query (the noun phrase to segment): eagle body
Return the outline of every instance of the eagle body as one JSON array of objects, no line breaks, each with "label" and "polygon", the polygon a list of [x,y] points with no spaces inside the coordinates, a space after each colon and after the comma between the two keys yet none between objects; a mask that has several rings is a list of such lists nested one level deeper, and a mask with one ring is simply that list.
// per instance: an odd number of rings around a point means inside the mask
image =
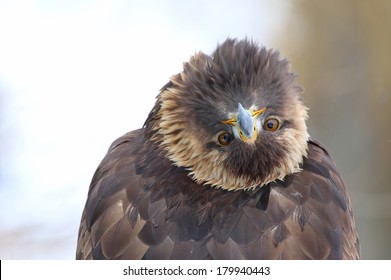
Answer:
[{"label": "eagle body", "polygon": [[258,46],[252,42],[227,39],[210,57],[198,52],[184,67],[183,72],[174,76],[158,95],[156,103],[142,128],[125,134],[114,142],[93,176],[80,225],[76,255],[78,259],[359,259],[359,241],[349,198],[343,180],[325,147],[309,137],[305,126],[306,112],[300,93],[302,89],[294,83],[294,75],[288,71],[288,61],[279,59],[278,53]]}]

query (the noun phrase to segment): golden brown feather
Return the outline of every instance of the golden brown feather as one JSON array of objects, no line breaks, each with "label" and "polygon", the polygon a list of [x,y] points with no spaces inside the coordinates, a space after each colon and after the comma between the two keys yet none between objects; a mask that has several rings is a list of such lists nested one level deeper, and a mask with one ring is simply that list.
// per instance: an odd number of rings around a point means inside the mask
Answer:
[{"label": "golden brown feather", "polygon": [[306,126],[307,110],[302,101],[302,88],[295,83],[295,76],[290,72],[288,60],[281,60],[277,52],[258,47],[255,43],[228,39],[210,56],[200,53],[192,57],[180,74],[175,75],[161,91],[154,107],[148,117],[143,128],[126,134],[114,142],[93,176],[81,222],[76,255],[78,259],[359,259],[359,242],[350,202],[343,181],[327,151],[321,144],[309,138]]}]

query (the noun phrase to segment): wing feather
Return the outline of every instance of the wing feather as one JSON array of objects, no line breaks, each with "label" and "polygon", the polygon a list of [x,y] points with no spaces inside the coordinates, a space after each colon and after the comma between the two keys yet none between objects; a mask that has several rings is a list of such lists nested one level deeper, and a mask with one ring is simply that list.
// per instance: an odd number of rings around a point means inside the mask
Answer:
[{"label": "wing feather", "polygon": [[349,199],[343,181],[327,151],[320,143],[312,139],[309,143],[309,150],[302,167],[303,171],[289,176],[282,181],[277,181],[251,191],[227,191],[196,183],[188,175],[188,171],[174,165],[166,158],[158,146],[144,139],[144,129],[128,133],[114,142],[93,177],[81,222],[76,255],[77,259],[267,259],[359,259],[359,242]]}]

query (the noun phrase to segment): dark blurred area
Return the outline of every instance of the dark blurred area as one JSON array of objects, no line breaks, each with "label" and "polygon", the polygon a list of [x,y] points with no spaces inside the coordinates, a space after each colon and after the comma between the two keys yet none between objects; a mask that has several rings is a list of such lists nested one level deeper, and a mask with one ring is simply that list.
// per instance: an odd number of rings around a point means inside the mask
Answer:
[{"label": "dark blurred area", "polygon": [[391,2],[386,0],[366,1],[304,1],[296,0],[284,33],[281,33],[279,46],[284,54],[290,58],[293,69],[299,76],[299,81],[305,88],[305,100],[310,109],[309,129],[311,136],[318,139],[328,147],[344,178],[352,200],[361,242],[362,259],[391,259],[391,187],[389,176],[391,169],[391,55]]}]

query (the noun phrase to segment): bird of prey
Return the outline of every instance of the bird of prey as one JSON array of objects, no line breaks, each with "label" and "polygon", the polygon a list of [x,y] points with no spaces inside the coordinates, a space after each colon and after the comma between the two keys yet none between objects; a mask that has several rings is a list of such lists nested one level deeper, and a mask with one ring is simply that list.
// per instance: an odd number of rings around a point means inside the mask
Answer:
[{"label": "bird of prey", "polygon": [[76,259],[359,259],[359,241],[350,201],[343,181],[327,149],[308,135],[306,126],[307,110],[303,102],[302,91],[290,69],[289,60],[280,58],[279,51],[267,49],[248,39],[240,40],[227,38],[210,56],[199,51],[185,63],[181,72],[171,77],[169,82],[162,88],[142,128],[128,133],[114,141],[93,176],[80,225],[76,255]]}]

